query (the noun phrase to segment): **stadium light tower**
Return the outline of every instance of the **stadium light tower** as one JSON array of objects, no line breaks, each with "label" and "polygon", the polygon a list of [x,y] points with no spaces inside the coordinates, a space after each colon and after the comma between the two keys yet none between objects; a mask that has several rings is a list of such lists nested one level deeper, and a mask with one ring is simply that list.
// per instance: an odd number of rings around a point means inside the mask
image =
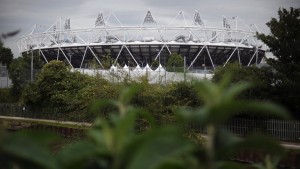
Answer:
[{"label": "stadium light tower", "polygon": [[95,27],[101,26],[105,26],[104,17],[103,19],[103,14],[101,13],[99,13],[97,18],[95,22]]},{"label": "stadium light tower", "polygon": [[156,23],[154,20],[150,11],[150,9],[148,10],[143,22],[143,25],[147,24],[151,24]]},{"label": "stadium light tower", "polygon": [[196,9],[194,16],[194,23],[195,25],[199,25],[204,26],[204,24],[202,20],[198,11]]}]

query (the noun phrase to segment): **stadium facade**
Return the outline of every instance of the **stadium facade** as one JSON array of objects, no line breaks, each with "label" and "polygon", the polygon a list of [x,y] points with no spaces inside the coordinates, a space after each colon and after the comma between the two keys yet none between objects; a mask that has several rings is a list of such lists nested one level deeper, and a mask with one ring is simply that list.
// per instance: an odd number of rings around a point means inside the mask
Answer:
[{"label": "stadium facade", "polygon": [[[21,54],[32,52],[38,54],[46,62],[53,60],[62,60],[70,65],[74,68],[86,68],[93,61],[99,64],[103,68],[102,61],[108,54],[112,58],[114,63],[122,66],[126,65],[143,67],[147,64],[152,64],[155,60],[165,66],[171,53],[176,53],[180,54],[186,58],[186,65],[188,70],[194,69],[204,66],[214,69],[218,66],[222,66],[230,62],[236,61],[243,65],[247,66],[260,63],[265,54],[266,49],[264,44],[255,38],[256,32],[251,25],[246,26],[246,29],[241,29],[238,25],[238,17],[234,17],[229,19],[223,16],[222,21],[220,18],[220,27],[215,27],[207,26],[197,10],[191,19],[187,19],[183,11],[179,12],[165,24],[158,23],[149,9],[141,25],[125,25],[112,13],[106,16],[99,12],[93,27],[85,28],[71,28],[71,20],[67,19],[63,20],[61,19],[43,31],[37,31],[37,25],[35,25],[31,32],[19,38],[18,45]],[[118,24],[114,25],[109,24],[109,20],[114,17]],[[229,20],[234,23],[230,24]],[[181,17],[183,19],[177,20]]]}]

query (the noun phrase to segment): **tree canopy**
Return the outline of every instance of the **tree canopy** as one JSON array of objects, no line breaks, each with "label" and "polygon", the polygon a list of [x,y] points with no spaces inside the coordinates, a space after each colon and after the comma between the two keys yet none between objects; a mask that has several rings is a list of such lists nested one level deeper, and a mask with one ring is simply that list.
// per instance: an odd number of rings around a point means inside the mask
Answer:
[{"label": "tree canopy", "polygon": [[7,66],[8,67],[9,67],[13,59],[13,54],[10,48],[8,48],[4,47],[2,42],[0,40],[0,63],[2,63],[2,64]]},{"label": "tree canopy", "polygon": [[6,33],[2,33],[0,37],[0,63],[1,63],[7,66],[8,67],[9,67],[13,59],[13,54],[10,48],[7,48],[3,46],[2,38],[3,39],[4,39],[14,36],[19,33],[20,30],[16,30],[16,31]]},{"label": "tree canopy", "polygon": [[[114,61],[112,57],[110,52],[104,55],[103,56],[101,60],[102,66],[103,64],[104,69],[108,69],[113,65]],[[98,65],[100,66],[99,63]]]},{"label": "tree canopy", "polygon": [[[23,89],[28,83],[30,78],[31,60],[31,55],[25,54],[22,55],[24,56],[16,58],[12,60],[11,65],[9,69],[9,76],[12,81],[13,84],[12,89],[12,93],[16,96],[18,97],[21,93]],[[40,69],[43,67],[43,63],[38,55],[34,54],[33,55],[33,68],[36,69]]]},{"label": "tree canopy", "polygon": [[174,53],[172,53],[169,57],[168,61],[167,62],[167,66],[170,67],[174,67],[172,66],[179,67],[183,67],[184,63],[182,62],[184,62],[183,58],[180,54]]},{"label": "tree canopy", "polygon": [[290,8],[289,11],[285,9],[279,9],[278,13],[279,19],[273,18],[266,24],[270,29],[271,33],[269,35],[261,34],[257,34],[258,38],[264,42],[265,44],[269,46],[270,50],[274,55],[278,59],[269,59],[269,63],[273,66],[280,71],[284,71],[283,66],[287,68],[292,64],[300,64],[300,30],[299,32],[300,26],[300,9]]},{"label": "tree canopy", "polygon": [[265,44],[269,46],[270,50],[274,55],[277,59],[267,59],[268,64],[272,66],[276,71],[273,84],[276,92],[274,95],[278,98],[277,101],[281,103],[290,109],[296,116],[300,117],[300,108],[299,104],[300,100],[300,95],[299,97],[300,89],[299,87],[300,83],[300,9],[290,8],[290,10],[284,9],[279,9],[278,14],[278,19],[272,18],[270,22],[267,23],[267,25],[270,29],[271,33],[269,35],[261,34],[257,34],[258,38],[264,42]]}]

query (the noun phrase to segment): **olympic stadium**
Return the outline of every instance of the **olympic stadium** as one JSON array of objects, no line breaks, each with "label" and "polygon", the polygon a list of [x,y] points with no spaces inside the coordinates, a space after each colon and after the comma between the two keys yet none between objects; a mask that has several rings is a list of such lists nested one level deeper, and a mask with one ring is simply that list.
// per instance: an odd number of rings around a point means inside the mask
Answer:
[{"label": "olympic stadium", "polygon": [[[89,64],[92,60],[99,64],[99,67],[103,67],[102,62],[103,58],[108,55],[113,59],[114,65],[136,67],[136,66],[143,67],[156,61],[165,66],[171,53],[177,53],[181,55],[185,58],[186,70],[190,71],[204,66],[209,68],[214,69],[218,66],[223,66],[230,62],[238,62],[242,65],[247,66],[260,63],[265,56],[266,46],[255,37],[257,30],[255,24],[246,24],[240,20],[237,16],[228,18],[224,16],[220,17],[219,25],[211,27],[198,11],[193,12],[190,18],[183,10],[178,12],[168,19],[164,18],[167,22],[161,23],[158,15],[153,15],[149,9],[145,14],[139,24],[126,25],[126,20],[122,21],[113,13],[105,14],[100,12],[94,16],[94,21],[93,25],[85,28],[77,28],[73,26],[71,18],[60,19],[53,24],[42,31],[38,31],[39,25],[35,25],[32,30],[18,39],[18,46],[21,54],[32,52],[37,54],[46,62],[53,60],[61,60],[68,64],[73,68],[88,68]],[[111,24],[114,18],[117,24]]]}]

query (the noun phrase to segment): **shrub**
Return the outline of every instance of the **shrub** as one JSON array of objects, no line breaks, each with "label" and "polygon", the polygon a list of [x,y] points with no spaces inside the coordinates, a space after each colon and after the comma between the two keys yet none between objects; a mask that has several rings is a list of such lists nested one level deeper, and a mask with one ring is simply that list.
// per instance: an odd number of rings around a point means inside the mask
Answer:
[{"label": "shrub", "polygon": [[12,103],[17,102],[17,98],[16,97],[12,95],[11,90],[10,88],[0,88],[0,103]]},{"label": "shrub", "polygon": [[191,82],[177,82],[172,84],[171,83],[168,87],[168,90],[165,99],[165,105],[167,105],[172,107],[176,106],[175,107],[181,106],[192,107],[199,106],[200,104],[199,98],[197,97],[195,88],[193,83]]},{"label": "shrub", "polygon": [[[23,168],[37,168],[54,169],[59,168],[66,169],[70,168],[79,169],[83,168],[120,169],[149,169],[172,168],[182,169],[189,168],[205,168],[210,169],[233,168],[264,168],[269,169],[277,167],[280,160],[284,155],[286,150],[271,139],[264,136],[253,136],[241,139],[222,129],[222,125],[231,118],[234,113],[239,112],[251,111],[258,113],[268,113],[285,118],[289,117],[284,109],[278,106],[269,103],[238,99],[237,95],[249,86],[246,84],[228,85],[228,79],[224,79],[221,83],[217,85],[207,81],[197,82],[195,87],[197,95],[203,102],[203,106],[192,109],[182,109],[178,111],[178,115],[183,123],[177,123],[176,125],[158,126],[156,125],[152,116],[145,111],[137,107],[130,105],[130,101],[135,95],[138,87],[134,86],[130,88],[123,89],[118,100],[111,101],[100,99],[93,105],[93,109],[100,110],[105,104],[115,108],[119,111],[112,112],[108,119],[98,118],[92,128],[88,130],[87,139],[79,141],[73,144],[67,146],[55,156],[49,152],[48,148],[49,142],[53,141],[51,135],[43,133],[38,135],[22,133],[17,132],[8,134],[4,134],[0,131],[0,162],[4,168],[10,168],[14,167]],[[232,160],[234,155],[245,150],[264,152],[265,155],[263,164],[256,164],[251,166],[236,162]],[[191,122],[203,126],[207,131],[205,144],[198,133],[186,133],[178,126],[183,126]],[[142,132],[137,132],[135,129],[138,117],[141,117],[148,122],[151,127],[147,130]],[[189,138],[195,143],[193,144],[185,138]]]},{"label": "shrub", "polygon": [[248,67],[241,66],[239,63],[235,62],[236,63],[229,63],[224,67],[218,67],[215,72],[214,77],[213,75],[212,81],[218,83],[226,73],[230,72],[230,73],[232,77],[230,81],[231,86],[232,85],[237,83],[241,83],[245,82],[249,83],[254,86],[253,87],[244,92],[239,96],[241,97],[251,99],[267,100],[268,99],[272,98],[273,87],[270,85],[275,82],[273,82],[273,74],[270,68],[265,67],[259,68],[254,66]]},{"label": "shrub", "polygon": [[59,61],[52,61],[45,65],[34,83],[27,86],[23,93],[22,99],[24,103],[31,106],[36,107],[50,111],[54,110],[62,113],[65,112],[69,112],[76,109],[75,104],[73,104],[73,99],[77,92],[81,89],[86,86],[88,81],[88,77],[78,72],[70,72],[69,68],[65,66],[63,62]]},{"label": "shrub", "polygon": [[[12,60],[11,65],[9,68],[9,76],[13,83],[11,92],[15,97],[19,98],[22,92],[25,87],[30,81],[31,58],[31,55],[28,55],[26,54],[21,57],[16,58]],[[33,69],[36,70],[41,69],[43,65],[43,63],[40,58],[39,56],[34,54],[33,57]]]}]

